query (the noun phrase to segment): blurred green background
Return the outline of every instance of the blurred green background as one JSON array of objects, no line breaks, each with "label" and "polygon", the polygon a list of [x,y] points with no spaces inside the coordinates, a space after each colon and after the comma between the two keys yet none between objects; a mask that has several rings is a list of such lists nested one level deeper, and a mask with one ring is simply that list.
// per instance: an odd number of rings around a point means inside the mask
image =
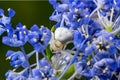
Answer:
[{"label": "blurred green background", "polygon": [[[49,16],[52,14],[53,10],[52,6],[50,5],[48,1],[44,0],[46,1],[0,1],[0,8],[4,9],[5,11],[6,16],[7,14],[7,9],[10,8],[14,9],[16,11],[16,15],[13,17],[12,21],[12,25],[15,27],[17,23],[21,22],[23,24],[27,26],[27,28],[29,28],[34,24],[36,24],[40,26],[43,25],[50,28],[54,23],[49,20]],[[16,48],[12,48],[7,46],[3,44],[2,43],[2,39],[0,36],[0,80],[5,80],[5,75],[4,75],[7,70],[12,69],[14,68],[10,67],[9,60],[7,61],[4,59],[6,58],[5,55],[8,49],[9,50],[16,50],[16,51],[20,49]],[[27,53],[31,51],[32,51],[32,47],[27,44],[25,47],[25,48],[27,52]]]}]

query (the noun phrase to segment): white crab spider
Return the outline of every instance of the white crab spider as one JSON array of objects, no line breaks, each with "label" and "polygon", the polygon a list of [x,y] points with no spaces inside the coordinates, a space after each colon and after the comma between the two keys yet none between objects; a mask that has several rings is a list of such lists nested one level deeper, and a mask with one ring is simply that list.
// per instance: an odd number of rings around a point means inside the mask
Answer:
[{"label": "white crab spider", "polygon": [[62,50],[63,46],[63,45],[60,41],[56,40],[55,40],[53,32],[52,35],[49,45],[50,43],[50,49],[54,51],[57,51]]},{"label": "white crab spider", "polygon": [[71,30],[64,27],[60,27],[56,29],[55,32],[55,39],[63,43],[66,43],[67,41],[71,41],[73,36],[73,34]]}]

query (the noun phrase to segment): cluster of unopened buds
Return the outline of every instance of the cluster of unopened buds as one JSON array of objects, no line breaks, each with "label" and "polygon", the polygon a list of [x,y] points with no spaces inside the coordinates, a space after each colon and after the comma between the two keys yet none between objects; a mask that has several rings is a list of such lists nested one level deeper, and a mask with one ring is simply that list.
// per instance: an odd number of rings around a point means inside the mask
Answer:
[{"label": "cluster of unopened buds", "polygon": [[[59,0],[61,1],[53,0],[49,0],[49,3],[53,6],[54,10],[52,14],[49,19],[56,22],[56,23],[51,29],[51,30],[46,27],[42,26],[40,27],[35,24],[28,31],[27,27],[19,23],[16,26],[16,28],[12,26],[11,21],[12,17],[15,15],[15,11],[12,9],[8,9],[8,16],[4,16],[4,10],[0,9],[0,35],[2,35],[6,31],[7,35],[2,37],[2,43],[8,46],[13,47],[19,47],[21,51],[18,51],[8,50],[6,54],[6,59],[10,59],[10,65],[15,69],[7,71],[5,75],[6,76],[6,80],[81,80],[85,78],[89,80],[120,80],[120,0]],[[24,46],[28,42],[33,48],[30,53],[26,53]],[[36,62],[32,64],[31,62],[30,64],[29,58],[34,55],[36,55]],[[24,69],[22,71],[18,70],[20,68]],[[39,57],[42,56],[42,58]]]}]

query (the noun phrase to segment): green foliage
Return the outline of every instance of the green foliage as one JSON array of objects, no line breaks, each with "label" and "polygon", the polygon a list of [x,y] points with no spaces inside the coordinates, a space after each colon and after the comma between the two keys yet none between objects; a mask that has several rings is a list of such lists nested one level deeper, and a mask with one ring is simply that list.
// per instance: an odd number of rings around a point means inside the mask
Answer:
[{"label": "green foliage", "polygon": [[51,31],[52,32],[54,33],[56,28],[54,27],[56,26],[52,26]]},{"label": "green foliage", "polygon": [[49,44],[45,51],[48,59],[49,60],[51,61],[51,58],[53,55],[52,51],[50,50],[50,46]]},{"label": "green foliage", "polygon": [[[74,64],[72,64],[69,68],[61,79],[61,80],[65,80],[71,77],[75,71],[74,66]],[[59,74],[56,76],[59,77],[61,75]]]}]

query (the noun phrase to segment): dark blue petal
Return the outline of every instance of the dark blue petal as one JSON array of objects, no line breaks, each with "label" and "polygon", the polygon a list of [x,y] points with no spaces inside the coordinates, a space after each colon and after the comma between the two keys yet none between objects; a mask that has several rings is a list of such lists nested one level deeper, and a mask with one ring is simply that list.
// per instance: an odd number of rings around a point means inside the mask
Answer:
[{"label": "dark blue petal", "polygon": [[75,31],[74,34],[74,44],[77,49],[80,49],[81,47],[81,50],[84,50],[86,46],[86,43],[83,44],[83,43],[85,39],[85,37],[84,37],[79,33],[81,32]]},{"label": "dark blue petal", "polygon": [[8,8],[9,13],[8,11],[8,16],[11,17],[13,17],[15,15],[15,11],[14,10],[10,8],[9,10]]},{"label": "dark blue petal", "polygon": [[101,11],[100,9],[100,13],[104,16],[106,16],[106,12],[105,11]]},{"label": "dark blue petal", "polygon": [[17,54],[16,54],[11,57],[11,61],[16,61],[14,60],[18,59],[19,55]]},{"label": "dark blue petal", "polygon": [[18,28],[22,28],[23,27],[22,23],[19,23],[15,26]]},{"label": "dark blue petal", "polygon": [[116,54],[118,51],[115,45],[110,45],[109,49],[108,47],[108,52],[111,54]]}]

